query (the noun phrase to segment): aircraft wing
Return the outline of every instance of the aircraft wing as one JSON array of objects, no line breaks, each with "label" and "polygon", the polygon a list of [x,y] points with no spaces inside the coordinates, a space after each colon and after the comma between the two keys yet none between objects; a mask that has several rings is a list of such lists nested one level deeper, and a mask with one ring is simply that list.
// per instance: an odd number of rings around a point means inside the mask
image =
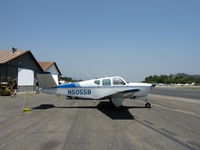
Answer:
[{"label": "aircraft wing", "polygon": [[101,98],[104,99],[106,99],[109,98],[107,99],[112,98],[125,98],[130,97],[130,98],[134,96],[135,93],[140,91],[140,89],[128,89],[130,90],[126,90],[115,92],[111,94],[107,95]]},{"label": "aircraft wing", "polygon": [[118,93],[126,94],[129,93],[135,93],[140,91],[140,89],[132,89],[130,90],[126,90]]},{"label": "aircraft wing", "polygon": [[114,105],[118,108],[118,107],[122,106],[122,101],[123,103],[124,98],[128,98],[129,96],[129,98],[134,97],[134,93],[139,92],[137,91],[141,91],[138,89],[128,89],[130,90],[125,90],[116,92],[105,97],[103,98],[109,98]]}]

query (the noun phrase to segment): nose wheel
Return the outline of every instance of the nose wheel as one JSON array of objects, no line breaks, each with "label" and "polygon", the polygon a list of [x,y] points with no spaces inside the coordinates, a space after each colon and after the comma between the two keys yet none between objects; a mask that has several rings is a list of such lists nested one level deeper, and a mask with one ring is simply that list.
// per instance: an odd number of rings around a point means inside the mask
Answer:
[{"label": "nose wheel", "polygon": [[145,105],[146,108],[151,108],[151,105],[147,97],[145,97],[146,104]]},{"label": "nose wheel", "polygon": [[150,103],[146,103],[145,106],[147,108],[151,108],[151,104]]}]

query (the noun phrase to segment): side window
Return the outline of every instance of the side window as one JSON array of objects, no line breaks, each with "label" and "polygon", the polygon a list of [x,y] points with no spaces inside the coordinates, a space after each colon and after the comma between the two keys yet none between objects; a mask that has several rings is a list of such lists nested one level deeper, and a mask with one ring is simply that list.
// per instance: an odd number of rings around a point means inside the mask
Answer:
[{"label": "side window", "polygon": [[111,80],[109,79],[103,79],[102,81],[102,85],[105,86],[111,85]]},{"label": "side window", "polygon": [[100,85],[100,80],[95,80],[94,83],[98,85]]},{"label": "side window", "polygon": [[113,78],[113,85],[125,85],[126,83],[122,80],[119,78]]}]

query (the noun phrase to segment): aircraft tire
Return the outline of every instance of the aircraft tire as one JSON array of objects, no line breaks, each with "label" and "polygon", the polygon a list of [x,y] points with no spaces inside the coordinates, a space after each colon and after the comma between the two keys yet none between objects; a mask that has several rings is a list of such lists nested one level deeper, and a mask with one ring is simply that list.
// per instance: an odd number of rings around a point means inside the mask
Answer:
[{"label": "aircraft tire", "polygon": [[151,104],[150,103],[146,103],[145,106],[147,108],[151,108]]}]

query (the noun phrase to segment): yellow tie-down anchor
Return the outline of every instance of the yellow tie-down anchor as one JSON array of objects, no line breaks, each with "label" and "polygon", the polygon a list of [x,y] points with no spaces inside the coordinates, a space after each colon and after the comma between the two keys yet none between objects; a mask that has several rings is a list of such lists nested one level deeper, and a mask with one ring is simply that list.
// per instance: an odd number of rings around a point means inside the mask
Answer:
[{"label": "yellow tie-down anchor", "polygon": [[23,113],[26,113],[30,112],[31,109],[29,108],[24,108],[23,111]]},{"label": "yellow tie-down anchor", "polygon": [[22,113],[29,113],[31,109],[27,107],[25,107],[29,97],[31,96],[27,94],[29,93],[27,92],[26,92],[23,105],[22,109]]}]

